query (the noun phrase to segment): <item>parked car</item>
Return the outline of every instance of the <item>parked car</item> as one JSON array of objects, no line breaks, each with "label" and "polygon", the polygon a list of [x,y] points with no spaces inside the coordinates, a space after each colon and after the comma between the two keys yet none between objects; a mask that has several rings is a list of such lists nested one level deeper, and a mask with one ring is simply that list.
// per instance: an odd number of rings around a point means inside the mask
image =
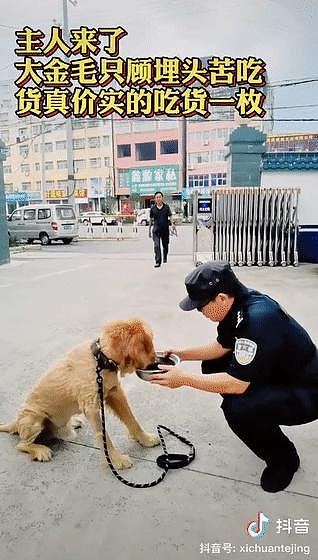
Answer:
[{"label": "parked car", "polygon": [[106,221],[107,225],[116,225],[117,221],[115,217],[98,211],[87,211],[89,212],[85,212],[80,215],[80,220],[83,224],[88,225],[89,222],[93,225],[103,225],[103,222]]},{"label": "parked car", "polygon": [[30,244],[35,240],[40,240],[42,245],[48,245],[53,241],[62,240],[64,244],[69,244],[76,237],[78,237],[78,225],[75,213],[73,207],[69,205],[39,204],[35,205],[24,206],[12,212],[8,219],[8,230],[9,236],[13,235],[21,239],[26,239]]},{"label": "parked car", "polygon": [[138,225],[144,225],[146,226],[150,224],[150,210],[149,208],[145,208],[137,211],[136,221]]}]

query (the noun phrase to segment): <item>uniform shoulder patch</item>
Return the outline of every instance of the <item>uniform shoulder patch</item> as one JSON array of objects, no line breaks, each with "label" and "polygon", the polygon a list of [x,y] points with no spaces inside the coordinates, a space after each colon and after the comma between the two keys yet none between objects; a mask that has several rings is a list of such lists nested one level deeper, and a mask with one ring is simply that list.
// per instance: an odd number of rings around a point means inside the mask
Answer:
[{"label": "uniform shoulder patch", "polygon": [[240,338],[236,340],[234,352],[235,357],[237,361],[240,365],[246,365],[250,364],[253,360],[256,354],[257,348],[257,344],[253,341],[249,339],[245,338]]}]

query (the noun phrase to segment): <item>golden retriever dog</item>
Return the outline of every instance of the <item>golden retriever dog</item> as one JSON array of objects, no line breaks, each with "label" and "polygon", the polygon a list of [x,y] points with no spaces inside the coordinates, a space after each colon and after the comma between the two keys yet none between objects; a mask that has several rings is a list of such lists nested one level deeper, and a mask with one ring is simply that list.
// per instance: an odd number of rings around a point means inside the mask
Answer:
[{"label": "golden retriever dog", "polygon": [[[49,368],[28,396],[24,405],[12,423],[0,426],[0,432],[18,433],[20,439],[17,449],[30,455],[33,460],[49,461],[53,455],[50,448],[34,441],[47,428],[52,435],[74,435],[74,427],[78,427],[73,416],[82,413],[88,421],[100,447],[103,451],[100,414],[100,403],[96,383],[96,361],[91,349],[91,341],[86,341],[73,349],[59,362]],[[144,368],[155,360],[152,331],[144,322],[137,318],[124,321],[110,322],[104,326],[99,340],[101,351],[118,365],[118,371],[102,370],[105,404],[126,426],[131,437],[144,446],[150,447],[160,444],[159,438],[155,435],[146,433],[133,414],[120,381],[120,377],[133,372],[138,368]],[[131,459],[115,448],[109,436],[107,434],[107,445],[112,462],[117,469],[129,468],[132,464]]]}]

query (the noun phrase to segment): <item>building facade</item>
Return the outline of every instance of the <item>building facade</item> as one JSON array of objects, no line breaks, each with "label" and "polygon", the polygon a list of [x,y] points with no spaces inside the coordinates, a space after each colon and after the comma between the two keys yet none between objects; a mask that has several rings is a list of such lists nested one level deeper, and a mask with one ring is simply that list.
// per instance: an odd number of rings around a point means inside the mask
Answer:
[{"label": "building facade", "polygon": [[267,151],[263,158],[261,185],[265,187],[299,187],[301,190],[299,202],[299,224],[305,226],[314,226],[318,228],[318,191],[317,187],[318,181],[318,134],[300,133],[293,134],[272,134],[267,137]]},{"label": "building facade", "polygon": [[[128,212],[135,208],[148,207],[156,190],[162,190],[174,208],[181,210],[191,197],[194,188],[205,194],[213,187],[228,185],[228,180],[225,144],[231,132],[243,121],[233,107],[215,108],[210,118],[176,119],[167,117],[122,119],[98,118],[72,119],[73,172],[75,201],[78,212],[90,209]],[[7,157],[4,166],[5,185],[8,213],[19,205],[46,200],[50,202],[66,202],[68,198],[67,185],[66,131],[65,120],[57,116],[49,119],[37,119],[33,117],[18,119],[15,115],[14,86],[9,82],[1,82],[0,87],[0,138],[6,143]],[[250,124],[268,132],[271,124],[260,119]],[[226,88],[218,88],[218,95],[226,96]]]}]

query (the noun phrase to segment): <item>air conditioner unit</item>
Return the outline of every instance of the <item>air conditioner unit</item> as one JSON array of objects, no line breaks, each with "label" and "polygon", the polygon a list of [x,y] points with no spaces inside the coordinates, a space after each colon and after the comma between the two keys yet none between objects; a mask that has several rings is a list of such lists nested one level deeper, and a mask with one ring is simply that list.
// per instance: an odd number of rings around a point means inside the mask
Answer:
[{"label": "air conditioner unit", "polygon": [[193,170],[194,168],[194,166],[193,165],[189,165],[188,168],[188,170]]},{"label": "air conditioner unit", "polygon": [[207,146],[209,145],[209,140],[204,140],[204,145]]}]

